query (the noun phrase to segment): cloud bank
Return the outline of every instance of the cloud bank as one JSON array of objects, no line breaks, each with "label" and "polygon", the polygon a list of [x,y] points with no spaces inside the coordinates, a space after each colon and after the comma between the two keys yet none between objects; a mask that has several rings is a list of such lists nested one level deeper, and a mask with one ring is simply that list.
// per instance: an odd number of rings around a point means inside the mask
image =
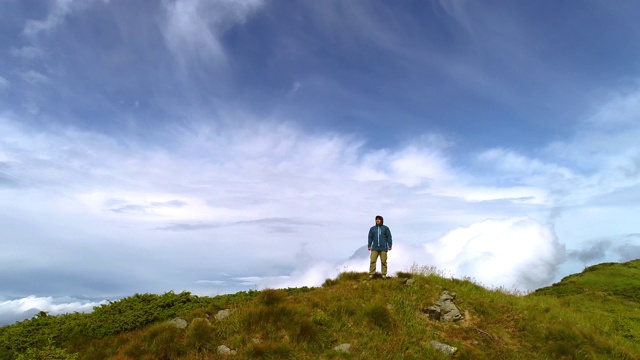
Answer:
[{"label": "cloud bank", "polygon": [[[353,255],[361,247],[372,216],[381,212],[389,220],[397,243],[390,257],[391,271],[407,270],[412,264],[431,264],[458,277],[471,277],[484,284],[529,291],[552,282],[565,265],[573,262],[575,272],[586,263],[621,258],[620,252],[607,252],[608,242],[582,249],[583,240],[598,237],[598,233],[582,233],[575,223],[599,213],[602,233],[633,234],[634,220],[612,226],[611,217],[623,220],[628,205],[626,199],[614,197],[619,191],[637,195],[639,176],[634,170],[640,149],[631,139],[639,130],[632,122],[626,122],[626,128],[604,131],[589,119],[570,141],[552,143],[536,158],[503,148],[488,149],[470,157],[471,167],[457,167],[449,154],[456,144],[434,135],[418,138],[397,149],[366,147],[366,139],[330,133],[312,134],[285,122],[262,122],[230,127],[212,126],[202,123],[194,127],[169,127],[155,131],[172,133],[171,142],[144,148],[135,138],[114,140],[110,137],[69,127],[51,127],[44,132],[4,116],[0,122],[3,137],[0,143],[2,210],[7,239],[2,248],[5,260],[2,273],[47,278],[52,274],[76,284],[73,291],[110,298],[138,291],[187,290],[210,295],[250,287],[318,285],[341,270],[367,271],[367,254]],[[15,286],[15,278],[2,277],[3,287],[19,297],[46,298],[41,284]],[[638,247],[637,236],[623,237],[628,250]],[[16,263],[32,264],[35,258],[39,266],[28,265],[16,273]],[[8,309],[14,309],[20,298],[7,302]],[[597,147],[601,159],[592,157],[591,147]]]},{"label": "cloud bank", "polygon": [[21,299],[14,300],[0,301],[0,326],[6,325],[28,318],[32,317],[43,311],[50,315],[56,315],[77,312],[91,312],[95,306],[99,306],[107,303],[107,301],[94,302],[66,297],[55,298],[51,297],[41,297],[29,296]]}]

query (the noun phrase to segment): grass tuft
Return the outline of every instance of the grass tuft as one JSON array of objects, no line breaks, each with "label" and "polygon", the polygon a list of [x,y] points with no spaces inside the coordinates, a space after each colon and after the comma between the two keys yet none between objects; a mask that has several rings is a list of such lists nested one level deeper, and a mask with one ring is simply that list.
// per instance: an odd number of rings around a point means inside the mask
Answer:
[{"label": "grass tuft", "polygon": [[328,278],[323,282],[322,287],[328,287],[333,286],[337,284],[339,284],[338,283],[337,279],[332,279]]},{"label": "grass tuft", "polygon": [[367,320],[374,325],[383,330],[389,332],[393,325],[393,319],[390,310],[385,306],[377,304],[372,304],[374,305],[370,305],[365,309],[364,314]]},{"label": "grass tuft", "polygon": [[213,344],[214,336],[213,327],[207,319],[201,318],[195,318],[189,325],[186,331],[187,346],[194,349],[199,352],[212,348]]},{"label": "grass tuft", "polygon": [[269,289],[265,289],[257,296],[256,300],[261,304],[267,306],[273,306],[283,302],[287,298],[287,294],[283,290]]},{"label": "grass tuft", "polygon": [[363,280],[364,277],[362,273],[354,272],[341,272],[337,278],[337,281],[341,282],[346,281],[359,281]]},{"label": "grass tuft", "polygon": [[297,328],[294,336],[294,340],[298,343],[303,344],[314,346],[320,345],[324,342],[325,338],[324,333],[324,329],[314,323],[310,320],[306,319],[300,319],[297,324]]},{"label": "grass tuft", "polygon": [[172,359],[183,353],[184,349],[180,341],[184,331],[169,323],[163,322],[151,326],[148,332],[143,336],[143,340],[147,345],[148,351],[160,360],[167,359]]},{"label": "grass tuft", "polygon": [[294,358],[294,350],[290,344],[285,343],[263,342],[258,343],[254,343],[250,345],[247,351],[247,355],[252,358],[265,359],[287,359]]}]

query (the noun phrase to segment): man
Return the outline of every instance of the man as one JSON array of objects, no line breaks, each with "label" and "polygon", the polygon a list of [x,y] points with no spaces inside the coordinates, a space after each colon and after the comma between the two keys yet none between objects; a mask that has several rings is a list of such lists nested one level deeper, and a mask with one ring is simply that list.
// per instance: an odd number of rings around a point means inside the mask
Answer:
[{"label": "man", "polygon": [[376,272],[376,265],[378,256],[380,257],[382,278],[386,280],[387,272],[387,252],[392,250],[392,236],[389,228],[384,224],[384,220],[382,216],[378,215],[375,218],[376,225],[370,228],[368,236],[368,250],[371,252],[370,257],[370,262],[369,279],[373,278]]}]

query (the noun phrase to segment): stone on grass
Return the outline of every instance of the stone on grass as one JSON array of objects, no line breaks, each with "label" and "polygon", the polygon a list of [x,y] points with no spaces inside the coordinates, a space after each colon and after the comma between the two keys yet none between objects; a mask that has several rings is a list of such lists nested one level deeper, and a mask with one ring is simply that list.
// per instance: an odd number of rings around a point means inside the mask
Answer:
[{"label": "stone on grass", "polygon": [[233,350],[228,347],[225,345],[219,345],[217,349],[218,354],[225,355],[232,355],[236,354],[236,350]]},{"label": "stone on grass", "polygon": [[215,315],[215,317],[217,320],[221,320],[227,317],[231,314],[232,310],[228,309],[224,309],[226,310],[222,310],[218,311]]},{"label": "stone on grass", "polygon": [[185,329],[188,325],[187,321],[181,318],[177,317],[169,321],[169,323],[181,329]]},{"label": "stone on grass", "polygon": [[345,344],[341,344],[333,348],[333,350],[340,352],[347,353],[349,353],[349,350],[351,346],[351,344],[347,343],[343,343]]},{"label": "stone on grass", "polygon": [[446,321],[457,321],[463,318],[462,314],[453,302],[455,300],[456,294],[454,293],[448,293],[447,291],[443,291],[438,302],[442,310],[443,320]]},{"label": "stone on grass", "polygon": [[431,344],[435,349],[436,349],[446,354],[453,355],[458,349],[455,347],[433,340],[432,339]]}]

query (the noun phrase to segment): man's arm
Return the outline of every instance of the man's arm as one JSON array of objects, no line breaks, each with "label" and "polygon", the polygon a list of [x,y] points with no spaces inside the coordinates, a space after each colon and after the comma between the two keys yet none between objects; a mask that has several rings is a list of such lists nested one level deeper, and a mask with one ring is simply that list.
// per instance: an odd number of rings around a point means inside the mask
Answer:
[{"label": "man's arm", "polygon": [[374,236],[370,228],[368,235],[368,250],[371,250],[372,245]]},{"label": "man's arm", "polygon": [[387,226],[388,238],[387,244],[388,246],[388,250],[389,252],[392,248],[392,237],[390,229]]}]

